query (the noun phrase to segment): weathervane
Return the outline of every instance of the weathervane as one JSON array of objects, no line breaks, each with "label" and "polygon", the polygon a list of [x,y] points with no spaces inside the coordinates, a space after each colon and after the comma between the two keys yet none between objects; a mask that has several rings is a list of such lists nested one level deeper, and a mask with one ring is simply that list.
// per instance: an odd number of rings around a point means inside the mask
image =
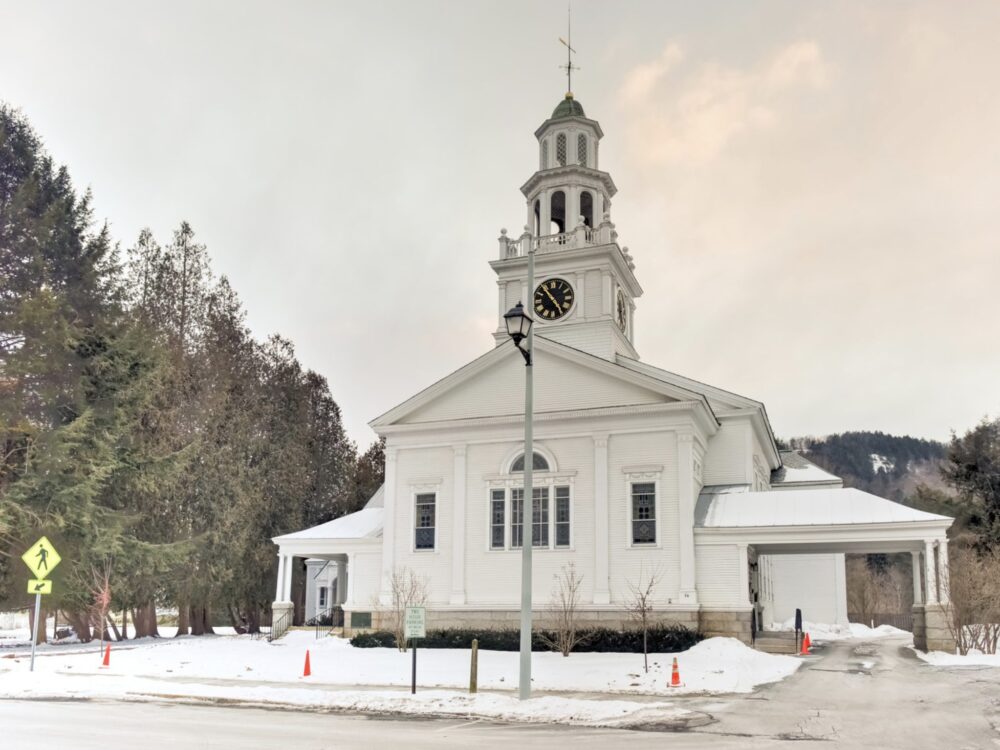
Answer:
[{"label": "weathervane", "polygon": [[571,8],[568,4],[567,9],[567,39],[559,38],[559,40],[567,49],[567,63],[558,67],[566,69],[567,79],[567,97],[572,99],[572,86],[571,81],[572,75],[572,71],[581,69],[572,63],[572,55],[575,51],[571,45]]}]

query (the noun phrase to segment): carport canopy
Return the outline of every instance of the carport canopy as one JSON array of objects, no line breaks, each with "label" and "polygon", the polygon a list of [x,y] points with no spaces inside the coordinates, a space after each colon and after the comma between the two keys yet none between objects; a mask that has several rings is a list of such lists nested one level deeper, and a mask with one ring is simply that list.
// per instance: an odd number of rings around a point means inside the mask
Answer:
[{"label": "carport canopy", "polygon": [[858,553],[864,554],[912,552],[915,573],[919,574],[922,553],[927,602],[947,602],[947,530],[953,521],[950,517],[925,512],[852,488],[822,488],[749,492],[742,486],[708,486],[700,493],[695,512],[695,538],[699,544],[732,543],[752,547],[756,553],[766,555],[789,554]]}]

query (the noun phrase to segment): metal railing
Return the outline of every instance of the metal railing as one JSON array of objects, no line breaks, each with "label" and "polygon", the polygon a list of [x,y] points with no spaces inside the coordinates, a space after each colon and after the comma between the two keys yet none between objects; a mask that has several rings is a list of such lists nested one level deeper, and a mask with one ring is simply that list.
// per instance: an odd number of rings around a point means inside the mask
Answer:
[{"label": "metal railing", "polygon": [[288,631],[292,624],[294,609],[290,609],[283,612],[277,619],[274,619],[272,614],[272,622],[270,630],[267,635],[267,641],[272,642],[282,637]]},{"label": "metal railing", "polygon": [[873,628],[879,627],[881,625],[889,625],[911,633],[913,629],[913,615],[911,611],[910,613],[877,613],[868,616],[864,616],[859,613],[849,613],[848,618],[850,622],[863,624]]},{"label": "metal railing", "polygon": [[317,640],[321,632],[325,635],[337,628],[342,628],[344,625],[344,612],[342,606],[336,605],[319,613],[305,622],[305,626],[314,626]]}]

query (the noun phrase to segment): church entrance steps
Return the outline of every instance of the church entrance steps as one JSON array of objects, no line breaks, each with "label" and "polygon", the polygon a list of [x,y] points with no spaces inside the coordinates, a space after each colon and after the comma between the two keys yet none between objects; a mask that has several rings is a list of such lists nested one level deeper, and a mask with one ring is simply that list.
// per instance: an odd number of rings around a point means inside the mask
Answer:
[{"label": "church entrance steps", "polygon": [[761,631],[757,635],[754,645],[756,649],[767,653],[778,654],[791,654],[793,655],[798,653],[796,634],[792,631]]}]

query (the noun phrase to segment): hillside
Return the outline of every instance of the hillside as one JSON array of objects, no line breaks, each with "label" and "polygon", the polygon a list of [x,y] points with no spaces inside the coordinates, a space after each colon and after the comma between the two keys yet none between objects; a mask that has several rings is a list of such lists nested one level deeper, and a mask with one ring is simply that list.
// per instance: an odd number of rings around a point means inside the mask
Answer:
[{"label": "hillside", "polygon": [[800,451],[811,461],[842,478],[846,487],[853,487],[897,501],[913,504],[913,497],[922,486],[950,495],[954,493],[942,480],[940,468],[946,457],[947,447],[944,443],[905,436],[896,436],[878,432],[848,432],[821,437],[798,437],[786,441],[786,446]]}]

